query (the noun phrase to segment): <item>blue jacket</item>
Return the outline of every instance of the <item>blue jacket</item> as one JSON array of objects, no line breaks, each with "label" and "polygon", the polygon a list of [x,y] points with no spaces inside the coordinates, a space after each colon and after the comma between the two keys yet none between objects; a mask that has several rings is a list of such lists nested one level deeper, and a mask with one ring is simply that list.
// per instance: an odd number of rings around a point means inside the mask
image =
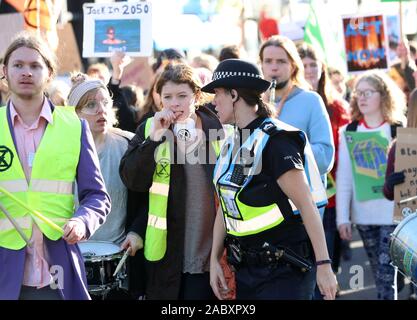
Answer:
[{"label": "blue jacket", "polygon": [[291,94],[287,98],[278,119],[305,132],[309,140],[320,174],[324,175],[332,169],[334,161],[334,156],[335,150],[331,128],[330,119],[322,99],[316,92],[304,90],[296,87]]}]

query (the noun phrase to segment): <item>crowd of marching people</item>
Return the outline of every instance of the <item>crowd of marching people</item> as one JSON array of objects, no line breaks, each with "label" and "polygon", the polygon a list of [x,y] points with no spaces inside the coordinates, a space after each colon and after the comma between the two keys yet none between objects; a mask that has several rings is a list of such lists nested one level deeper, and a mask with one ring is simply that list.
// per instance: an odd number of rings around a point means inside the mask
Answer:
[{"label": "crowd of marching people", "polygon": [[[120,85],[125,68],[132,60],[128,55],[117,51],[106,63],[91,64],[84,72],[76,69],[67,82],[54,80],[57,62],[45,43],[35,35],[23,31],[10,44],[2,60],[2,79],[0,83],[0,264],[0,299],[69,299],[112,298],[111,293],[124,292],[124,299],[172,300],[259,299],[336,299],[339,290],[337,277],[341,256],[348,256],[353,227],[359,232],[373,273],[378,299],[393,300],[395,295],[393,285],[396,281],[389,250],[390,236],[395,229],[393,187],[404,182],[404,173],[394,171],[396,127],[416,127],[417,70],[413,55],[415,48],[405,40],[398,46],[398,61],[389,72],[371,70],[350,79],[339,70],[327,65],[314,47],[306,43],[295,43],[285,36],[275,35],[260,44],[258,64],[246,61],[243,49],[236,46],[224,46],[217,57],[207,54],[190,59],[179,49],[167,49],[157,54],[152,65],[153,73],[149,88]],[[382,174],[385,184],[372,193],[358,180],[350,145],[361,133],[375,134],[385,147],[380,150],[389,166]],[[110,271],[95,265],[96,261],[109,263]]]}]

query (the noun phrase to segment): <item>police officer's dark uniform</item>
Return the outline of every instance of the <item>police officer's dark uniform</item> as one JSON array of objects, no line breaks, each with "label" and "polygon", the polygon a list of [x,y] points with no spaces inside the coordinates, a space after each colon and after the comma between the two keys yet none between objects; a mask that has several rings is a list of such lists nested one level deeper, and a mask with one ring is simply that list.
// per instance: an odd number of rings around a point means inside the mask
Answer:
[{"label": "police officer's dark uniform", "polygon": [[[309,147],[305,134],[274,119],[258,117],[245,128],[250,131],[250,138],[240,138],[249,135],[240,128],[224,145],[215,170],[214,180],[224,215],[227,236],[225,241],[229,263],[233,265],[236,271],[236,299],[312,299],[315,285],[316,268],[313,264],[314,256],[309,238],[299,213],[277,183],[277,179],[289,170],[305,168],[312,190],[313,198],[318,206],[324,206],[328,202],[317,171],[315,178],[317,183],[313,188],[314,178],[308,174],[314,170],[313,158],[305,156],[305,150]],[[240,88],[253,89],[260,93],[268,90],[269,82],[262,79],[256,66],[240,60],[231,59],[222,62],[215,71],[212,81],[201,90],[213,93],[213,89],[222,87],[233,89]]]}]

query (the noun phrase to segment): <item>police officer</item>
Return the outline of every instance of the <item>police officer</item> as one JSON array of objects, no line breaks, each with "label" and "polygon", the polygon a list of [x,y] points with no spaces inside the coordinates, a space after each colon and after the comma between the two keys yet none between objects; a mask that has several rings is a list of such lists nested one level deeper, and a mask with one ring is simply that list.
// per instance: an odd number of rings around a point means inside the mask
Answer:
[{"label": "police officer", "polygon": [[321,221],[317,208],[327,204],[326,197],[308,140],[303,132],[273,118],[273,111],[262,101],[261,94],[269,88],[270,83],[262,78],[257,67],[251,63],[236,59],[228,59],[219,64],[213,75],[213,81],[201,89],[215,94],[214,103],[222,124],[235,124],[235,133],[224,144],[214,172],[214,182],[221,204],[215,222],[210,267],[210,281],[214,292],[219,299],[223,299],[228,291],[220,263],[225,244],[228,258],[236,271],[236,299],[312,299],[316,282],[325,299],[334,299],[337,285],[336,279],[332,271]]}]

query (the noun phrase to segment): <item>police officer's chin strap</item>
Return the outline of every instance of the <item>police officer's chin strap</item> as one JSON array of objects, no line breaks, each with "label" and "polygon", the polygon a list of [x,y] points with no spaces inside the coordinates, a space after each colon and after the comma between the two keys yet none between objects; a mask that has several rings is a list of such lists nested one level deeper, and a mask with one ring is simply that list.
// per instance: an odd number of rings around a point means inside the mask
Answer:
[{"label": "police officer's chin strap", "polygon": [[[239,99],[240,98],[238,94],[236,100],[232,102],[233,111],[234,121],[233,128],[234,126],[234,136],[236,139],[238,131],[236,116],[235,113],[235,104]],[[235,95],[231,92],[230,92],[232,96],[233,100],[235,97]]]}]

